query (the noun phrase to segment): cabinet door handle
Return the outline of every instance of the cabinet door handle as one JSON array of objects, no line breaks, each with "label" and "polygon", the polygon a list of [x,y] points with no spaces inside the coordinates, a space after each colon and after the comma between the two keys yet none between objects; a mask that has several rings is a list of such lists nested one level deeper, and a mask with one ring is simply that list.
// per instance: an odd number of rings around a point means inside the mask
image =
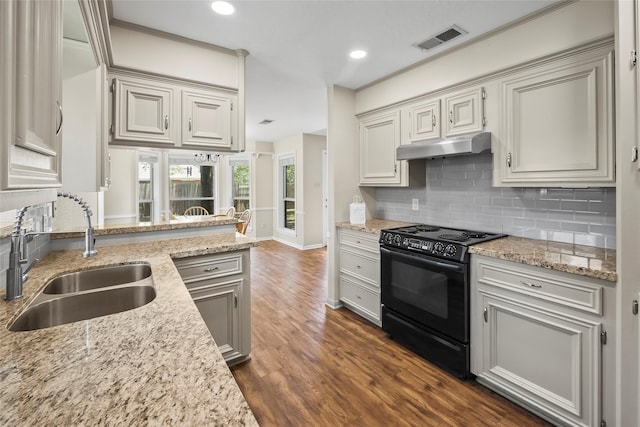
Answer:
[{"label": "cabinet door handle", "polygon": [[164,124],[165,126],[165,130],[167,130],[169,126],[169,120],[168,115],[165,115],[165,120]]},{"label": "cabinet door handle", "polygon": [[206,268],[202,271],[207,272],[212,272],[218,270],[218,267],[209,267],[211,268]]},{"label": "cabinet door handle", "polygon": [[359,265],[356,266],[357,269],[361,269],[361,266]]},{"label": "cabinet door handle", "polygon": [[192,130],[192,120],[193,119],[189,118],[189,122],[188,129],[190,133]]},{"label": "cabinet door handle", "polygon": [[237,308],[238,306],[238,298],[236,294],[234,294],[234,308]]},{"label": "cabinet door handle", "polygon": [[485,307],[483,311],[483,315],[485,322],[488,322],[488,309]]},{"label": "cabinet door handle", "polygon": [[58,106],[59,114],[60,118],[60,122],[58,126],[55,134],[58,135],[59,135],[63,124],[63,112],[62,107],[59,101],[56,101],[56,102]]},{"label": "cabinet door handle", "polygon": [[435,114],[433,115],[432,116],[432,126],[436,127],[434,126],[436,126],[436,121],[437,119]]},{"label": "cabinet door handle", "polygon": [[449,114],[449,120],[452,125],[453,123],[453,111],[450,111]]},{"label": "cabinet door handle", "polygon": [[521,281],[521,284],[534,288],[542,288],[542,285],[528,282],[524,281]]},{"label": "cabinet door handle", "polygon": [[507,167],[509,167],[510,169],[512,162],[512,157],[511,153],[507,153],[506,160]]}]

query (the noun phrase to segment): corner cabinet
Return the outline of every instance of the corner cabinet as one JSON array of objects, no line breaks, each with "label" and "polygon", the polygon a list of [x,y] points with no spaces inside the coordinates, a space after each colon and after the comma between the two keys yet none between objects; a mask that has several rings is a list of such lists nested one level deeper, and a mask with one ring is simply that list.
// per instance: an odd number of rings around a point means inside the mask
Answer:
[{"label": "corner cabinet", "polygon": [[251,331],[250,264],[250,254],[248,249],[245,250],[175,259],[174,262],[188,290],[203,318],[224,358],[229,366],[246,360],[250,357],[251,343]]},{"label": "corner cabinet", "polygon": [[426,173],[424,167],[424,162],[416,162],[410,163],[406,160],[400,161],[396,160],[396,149],[401,143],[401,122],[402,112],[399,108],[370,114],[359,117],[360,181],[360,186],[377,186],[406,187],[414,185],[425,185]]},{"label": "corner cabinet", "polygon": [[472,255],[471,367],[479,382],[500,393],[547,419],[563,425],[597,427],[614,411],[613,388],[605,389],[615,376],[615,343],[609,341],[615,337],[615,290],[612,283],[496,259]]},{"label": "corner cabinet", "polygon": [[111,129],[111,144],[201,149],[221,151],[240,151],[244,149],[237,138],[238,118],[237,110],[233,108],[237,103],[237,92],[220,89],[193,87],[177,82],[162,81],[155,79],[138,76],[119,76],[113,79],[111,89],[113,93],[113,121]]},{"label": "corner cabinet", "polygon": [[338,230],[339,250],[339,273],[340,301],[348,308],[377,325],[381,327],[381,307],[379,278],[380,270],[378,235],[342,228]]},{"label": "corner cabinet", "polygon": [[613,96],[614,92],[613,73],[613,41],[597,44],[520,70],[501,80],[502,104],[502,147],[494,161],[497,175],[495,181],[497,185],[526,186],[615,186],[614,113]]},{"label": "corner cabinet", "polygon": [[61,134],[63,122],[61,61],[62,57],[62,1],[9,1],[0,3],[0,21],[1,25],[0,50],[2,77],[0,84],[0,114],[2,138],[0,157],[2,164],[0,171],[0,190],[49,188],[61,186]]}]

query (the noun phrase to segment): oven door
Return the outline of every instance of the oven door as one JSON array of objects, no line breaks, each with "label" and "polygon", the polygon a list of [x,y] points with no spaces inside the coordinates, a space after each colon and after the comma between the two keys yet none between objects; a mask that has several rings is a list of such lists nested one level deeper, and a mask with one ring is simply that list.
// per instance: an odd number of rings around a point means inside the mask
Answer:
[{"label": "oven door", "polygon": [[469,343],[469,304],[468,265],[405,252],[401,250],[381,247],[381,301],[385,308],[463,343]]}]

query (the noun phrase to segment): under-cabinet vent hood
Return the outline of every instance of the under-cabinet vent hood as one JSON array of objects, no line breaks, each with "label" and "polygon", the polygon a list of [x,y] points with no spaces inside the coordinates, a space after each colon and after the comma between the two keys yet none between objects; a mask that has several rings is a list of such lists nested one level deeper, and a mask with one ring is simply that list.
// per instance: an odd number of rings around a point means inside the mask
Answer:
[{"label": "under-cabinet vent hood", "polygon": [[477,154],[491,149],[491,132],[481,132],[440,140],[424,141],[398,146],[396,156],[398,160],[407,160],[437,158],[473,154]]}]

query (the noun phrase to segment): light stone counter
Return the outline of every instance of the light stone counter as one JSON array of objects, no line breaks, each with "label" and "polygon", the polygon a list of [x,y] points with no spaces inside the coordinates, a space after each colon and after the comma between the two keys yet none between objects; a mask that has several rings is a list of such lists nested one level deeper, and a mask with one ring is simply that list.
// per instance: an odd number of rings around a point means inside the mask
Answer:
[{"label": "light stone counter", "polygon": [[469,252],[473,254],[477,254],[560,271],[581,275],[613,282],[617,282],[616,263],[616,250],[577,245],[509,236],[504,238],[474,245],[470,247]]},{"label": "light stone counter", "polygon": [[[25,285],[25,298],[17,302],[0,301],[0,316],[3,326],[0,330],[0,425],[22,426],[45,425],[194,425],[257,426],[255,419],[172,262],[172,258],[245,249],[256,245],[255,240],[233,233],[100,247],[97,257],[83,259],[79,250],[52,251],[32,269]],[[157,296],[151,303],[136,309],[112,315],[31,332],[11,332],[4,327],[39,290],[47,280],[64,273],[106,265],[129,263],[135,261],[146,261],[151,265]]]},{"label": "light stone counter", "polygon": [[374,234],[378,234],[379,236],[381,230],[384,229],[408,226],[415,225],[414,223],[410,223],[398,221],[381,219],[367,219],[364,225],[352,224],[349,221],[336,223],[336,228],[342,228]]}]

